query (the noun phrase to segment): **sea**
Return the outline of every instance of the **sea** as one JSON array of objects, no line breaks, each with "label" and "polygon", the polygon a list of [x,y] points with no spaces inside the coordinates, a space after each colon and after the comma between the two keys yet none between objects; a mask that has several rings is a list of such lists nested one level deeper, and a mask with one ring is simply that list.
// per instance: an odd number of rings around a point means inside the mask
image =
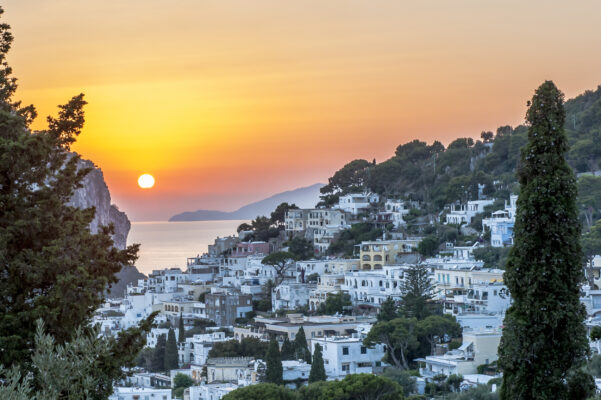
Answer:
[{"label": "sea", "polygon": [[236,234],[236,229],[241,223],[250,221],[240,220],[225,220],[221,221],[206,221],[172,222],[163,221],[153,222],[133,222],[127,240],[127,244],[140,243],[139,258],[136,263],[137,270],[147,275],[156,269],[178,267],[185,269],[188,257],[195,257],[207,252],[208,245],[213,243],[216,237],[222,237]]}]

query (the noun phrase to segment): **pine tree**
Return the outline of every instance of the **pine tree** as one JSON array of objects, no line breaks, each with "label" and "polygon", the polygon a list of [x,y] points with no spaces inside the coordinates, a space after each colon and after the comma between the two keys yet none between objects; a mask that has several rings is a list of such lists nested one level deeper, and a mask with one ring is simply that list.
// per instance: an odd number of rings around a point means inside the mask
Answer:
[{"label": "pine tree", "polygon": [[323,358],[321,345],[318,342],[315,346],[313,356],[313,361],[311,367],[309,378],[309,383],[320,381],[326,381],[326,375]]},{"label": "pine tree", "polygon": [[272,337],[265,357],[266,359],[266,365],[265,382],[268,383],[278,384],[279,385],[283,383],[283,370],[281,357],[277,341]]},{"label": "pine tree", "polygon": [[408,318],[416,317],[419,321],[431,315],[439,313],[440,306],[436,304],[433,300],[435,289],[431,281],[428,269],[422,265],[414,265],[405,272],[405,278],[401,286],[401,297],[400,314]]},{"label": "pine tree", "polygon": [[399,316],[397,310],[397,305],[395,301],[389,296],[381,305],[380,310],[377,316],[378,321],[389,321]]},{"label": "pine tree", "polygon": [[169,371],[173,369],[177,369],[179,365],[178,362],[179,358],[178,353],[178,348],[174,330],[171,327],[168,332],[167,340],[165,349],[164,364],[164,370]]},{"label": "pine tree", "polygon": [[178,331],[178,342],[180,343],[184,343],[185,341],[185,329],[184,325],[183,316],[181,312],[180,313]]},{"label": "pine tree", "polygon": [[153,372],[159,372],[164,371],[165,361],[166,338],[164,334],[158,336],[156,345],[154,350],[154,354],[152,360],[152,368]]},{"label": "pine tree", "polygon": [[281,350],[281,356],[282,360],[294,360],[295,358],[295,349],[293,344],[289,341],[288,337],[285,337]]},{"label": "pine tree", "polygon": [[[113,247],[112,227],[102,227],[97,234],[91,233],[89,227],[95,213],[94,209],[78,209],[69,205],[74,191],[81,186],[89,168],[79,168],[80,157],[69,150],[84,126],[83,93],[73,97],[67,104],[60,106],[57,117],[47,117],[48,129],[32,132],[30,127],[37,115],[33,106],[24,107],[12,98],[18,85],[6,60],[13,38],[8,24],[0,24],[0,319],[0,364],[8,368],[15,366],[28,368],[33,352],[36,321],[41,318],[48,333],[60,346],[70,341],[79,327],[88,327],[94,312],[102,302],[102,294],[109,284],[117,282],[115,275],[123,266],[135,262],[138,245],[120,251]],[[121,357],[130,351],[134,357],[139,348],[123,346]]]},{"label": "pine tree", "polygon": [[308,363],[311,363],[311,354],[308,348],[307,342],[304,330],[302,326],[301,326],[298,331],[293,342],[295,351],[295,358],[298,359],[303,360]]},{"label": "pine tree", "polygon": [[580,226],[576,205],[577,188],[575,178],[564,157],[568,147],[564,129],[563,95],[551,81],[546,81],[537,89],[527,112],[528,130],[528,143],[523,150],[518,175],[521,187],[514,231],[515,244],[508,258],[504,279],[514,301],[507,311],[499,353],[499,364],[504,374],[500,399],[568,399],[568,388],[565,382],[570,370],[585,358],[588,346],[584,324],[585,310],[579,299],[579,288],[583,280],[582,253],[579,240]]}]

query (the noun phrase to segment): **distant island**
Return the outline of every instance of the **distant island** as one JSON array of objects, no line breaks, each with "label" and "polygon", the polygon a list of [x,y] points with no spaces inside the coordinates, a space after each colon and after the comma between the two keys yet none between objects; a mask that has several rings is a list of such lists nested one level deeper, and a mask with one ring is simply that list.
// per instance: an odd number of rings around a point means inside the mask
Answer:
[{"label": "distant island", "polygon": [[171,217],[168,221],[172,222],[181,221],[200,221],[223,220],[233,220],[252,219],[262,215],[269,216],[278,205],[283,202],[293,203],[302,208],[312,208],[320,199],[320,188],[326,185],[321,183],[317,183],[309,186],[279,193],[265,199],[246,205],[235,211],[199,210],[182,212]]}]

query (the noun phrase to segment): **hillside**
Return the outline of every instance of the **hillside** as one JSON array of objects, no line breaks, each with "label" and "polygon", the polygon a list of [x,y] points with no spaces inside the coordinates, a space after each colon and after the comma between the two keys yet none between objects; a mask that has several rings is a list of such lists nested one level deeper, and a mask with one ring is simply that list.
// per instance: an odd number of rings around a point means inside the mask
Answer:
[{"label": "hillside", "polygon": [[[341,194],[363,189],[369,189],[382,195],[419,200],[424,204],[427,212],[433,214],[440,212],[445,205],[459,200],[463,201],[477,199],[480,194],[507,199],[510,193],[519,191],[516,176],[521,148],[527,141],[527,126],[521,125],[515,127],[501,126],[494,132],[481,132],[479,141],[472,138],[458,138],[445,148],[439,141],[431,144],[416,140],[398,146],[394,156],[383,162],[376,164],[363,160],[354,160],[335,173],[321,190],[323,204],[333,204]],[[566,158],[577,173],[598,170],[601,157],[601,85],[594,91],[588,91],[565,103],[566,115],[566,133],[571,146]],[[581,193],[580,206],[595,210],[600,208],[583,199],[591,198],[590,193],[598,192],[601,187],[601,178],[589,178],[585,185],[580,184],[581,190],[586,189],[588,193]],[[601,218],[596,210],[594,219]]]},{"label": "hillside", "polygon": [[309,208],[314,207],[319,200],[320,188],[325,185],[318,183],[313,185],[276,194],[265,199],[246,205],[235,211],[230,212],[211,210],[201,210],[184,212],[171,217],[168,221],[197,221],[220,220],[235,220],[252,219],[258,216],[269,216],[279,204],[286,202],[291,204],[293,203],[302,208]]}]

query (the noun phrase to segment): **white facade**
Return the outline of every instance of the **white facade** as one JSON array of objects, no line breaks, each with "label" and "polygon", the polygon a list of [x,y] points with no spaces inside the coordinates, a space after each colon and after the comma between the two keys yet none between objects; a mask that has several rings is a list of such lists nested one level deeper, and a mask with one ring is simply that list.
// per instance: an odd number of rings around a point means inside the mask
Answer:
[{"label": "white facade", "polygon": [[352,193],[342,196],[340,196],[338,204],[333,207],[339,209],[352,214],[357,215],[372,205],[379,203],[379,195],[372,193]]},{"label": "white facade", "polygon": [[132,387],[115,387],[113,394],[109,396],[109,400],[171,400],[171,389],[156,389],[152,388]]},{"label": "white facade", "polygon": [[226,395],[232,391],[237,389],[238,385],[231,383],[220,383],[216,384],[209,384],[189,387],[186,391],[189,396],[189,400],[219,400]]},{"label": "white facade", "polygon": [[379,343],[372,348],[363,345],[362,338],[356,337],[326,337],[324,338],[315,338],[311,339],[311,349],[313,354],[316,344],[320,344],[323,353],[324,365],[328,379],[341,379],[350,374],[367,373],[372,374],[383,365],[382,359],[385,354],[385,346]]},{"label": "white facade", "polygon": [[304,275],[305,281],[308,276],[314,274],[322,275],[327,274],[342,274],[348,271],[354,271],[359,269],[360,262],[359,259],[325,259],[319,260],[300,261],[296,262],[297,280],[299,283]]},{"label": "white facade", "polygon": [[296,308],[308,305],[310,292],[316,288],[316,284],[310,284],[294,283],[284,283],[274,288],[272,295],[272,306],[273,310],[279,310],[283,309],[288,310],[292,310]]},{"label": "white facade", "polygon": [[473,201],[468,201],[467,204],[455,204],[451,205],[451,209],[450,213],[446,215],[446,223],[459,225],[463,223],[469,224],[474,216],[479,213],[485,212],[483,208],[494,203],[494,200],[475,200]]},{"label": "white facade", "polygon": [[420,369],[420,374],[425,377],[432,377],[441,374],[447,375],[456,374],[466,375],[477,373],[477,366],[485,364],[489,364],[498,359],[498,348],[502,333],[496,330],[468,331],[464,329],[462,345],[458,349],[450,351],[443,355],[439,356],[428,356],[424,359],[418,360],[425,366]]},{"label": "white facade", "polygon": [[405,271],[411,266],[395,266],[385,265],[382,269],[365,271],[359,271],[347,272],[344,276],[344,280],[341,289],[349,294],[354,305],[366,305],[378,307],[389,297],[396,299],[400,298],[401,294],[401,289],[405,276]]},{"label": "white facade", "polygon": [[197,334],[190,338],[186,338],[185,343],[178,343],[178,351],[180,362],[180,364],[188,364],[205,365],[208,355],[214,344],[215,343],[231,340],[233,339],[225,337],[225,332],[218,331],[204,334]]}]

